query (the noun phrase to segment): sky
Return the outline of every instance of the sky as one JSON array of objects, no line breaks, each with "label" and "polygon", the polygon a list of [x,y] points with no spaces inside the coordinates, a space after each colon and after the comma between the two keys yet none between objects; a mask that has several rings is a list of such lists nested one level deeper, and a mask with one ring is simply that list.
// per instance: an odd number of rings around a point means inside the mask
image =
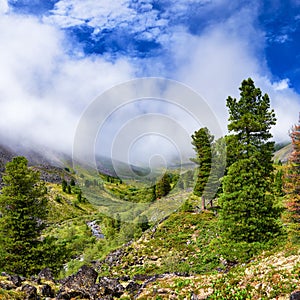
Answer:
[{"label": "sky", "polygon": [[[297,122],[300,102],[300,0],[279,1],[179,0],[175,1],[165,0],[84,0],[0,0],[0,135],[3,140],[28,145],[38,144],[71,153],[76,132],[82,116],[92,102],[105,92],[132,79],[148,77],[167,78],[181,83],[201,96],[215,115],[222,130],[226,134],[228,116],[225,102],[228,96],[239,97],[238,89],[243,79],[251,77],[264,93],[268,93],[278,121],[272,132],[276,142],[289,141],[288,130]],[[187,157],[191,154],[191,146],[182,138],[183,148],[175,138],[166,139],[155,126],[153,134],[149,134],[152,122],[161,122],[161,127],[174,126],[174,134],[184,128],[188,137],[199,126],[186,115],[186,110],[180,115],[179,108],[169,103],[162,104],[156,99],[132,102],[121,109],[116,107],[107,117],[98,143],[101,154],[106,155],[119,152],[112,149],[113,142],[118,142],[117,131],[129,136],[124,129],[133,117],[136,125],[127,127],[131,132],[141,124],[148,128],[146,134],[135,137],[127,153],[135,163],[143,159],[143,154],[147,153],[147,161],[159,155],[165,157],[167,152],[174,154],[177,148],[183,149]],[[99,109],[104,111],[109,104],[104,98]],[[161,119],[141,118],[148,114],[154,114]]]}]

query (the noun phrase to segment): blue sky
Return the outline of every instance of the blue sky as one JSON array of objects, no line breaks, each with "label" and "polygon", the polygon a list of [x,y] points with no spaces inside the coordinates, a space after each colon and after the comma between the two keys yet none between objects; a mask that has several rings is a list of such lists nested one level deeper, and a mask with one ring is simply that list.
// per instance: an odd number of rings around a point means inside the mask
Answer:
[{"label": "blue sky", "polygon": [[155,76],[173,79],[188,85],[204,97],[215,113],[226,132],[227,116],[225,100],[229,95],[238,96],[238,87],[243,79],[252,77],[261,90],[269,94],[279,122],[273,130],[275,139],[280,142],[288,139],[288,129],[297,121],[300,101],[300,0],[279,1],[179,0],[146,0],[142,1],[130,0],[51,0],[0,0],[0,101],[3,118],[0,122],[1,134],[20,140],[38,141],[51,146],[66,148],[70,147],[76,126],[81,114],[89,103],[106,89],[130,79],[147,76]]}]

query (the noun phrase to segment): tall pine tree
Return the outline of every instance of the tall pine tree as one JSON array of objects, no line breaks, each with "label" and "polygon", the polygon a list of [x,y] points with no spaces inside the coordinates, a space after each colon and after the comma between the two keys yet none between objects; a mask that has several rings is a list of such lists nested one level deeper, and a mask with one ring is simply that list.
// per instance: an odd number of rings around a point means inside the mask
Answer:
[{"label": "tall pine tree", "polygon": [[240,100],[228,96],[227,102],[227,106],[229,110],[229,123],[228,128],[229,134],[226,138],[227,145],[228,161],[229,166],[227,174],[223,180],[223,193],[219,201],[221,207],[220,214],[220,223],[223,239],[234,242],[246,242],[248,243],[265,241],[273,237],[280,232],[280,227],[278,224],[278,219],[280,215],[280,210],[274,207],[274,197],[272,193],[273,172],[272,159],[274,148],[274,143],[268,140],[272,137],[270,130],[276,121],[274,112],[270,107],[270,101],[267,94],[262,95],[261,90],[255,87],[253,80],[250,78],[243,81],[240,88]]},{"label": "tall pine tree", "polygon": [[15,157],[11,162],[7,163],[5,173],[3,177],[4,186],[0,198],[0,211],[2,215],[0,219],[1,237],[1,246],[4,252],[5,257],[1,261],[1,267],[6,271],[26,275],[39,269],[38,265],[40,258],[37,249],[41,246],[40,236],[45,224],[43,221],[46,217],[47,211],[47,201],[45,197],[46,189],[44,185],[40,180],[39,173],[29,168],[26,158],[22,157]]},{"label": "tall pine tree", "polygon": [[205,191],[210,174],[211,170],[212,162],[212,143],[214,138],[206,127],[201,128],[192,135],[192,144],[196,153],[196,159],[190,159],[198,165],[198,166],[196,183],[194,187],[194,194],[200,197],[202,196],[206,198],[211,195],[204,195],[204,191]]}]

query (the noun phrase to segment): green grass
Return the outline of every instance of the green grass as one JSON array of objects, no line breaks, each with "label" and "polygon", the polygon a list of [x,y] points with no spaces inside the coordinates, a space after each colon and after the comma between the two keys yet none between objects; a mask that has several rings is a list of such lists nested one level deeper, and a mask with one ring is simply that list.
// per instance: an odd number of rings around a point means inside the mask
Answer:
[{"label": "green grass", "polygon": [[[126,248],[127,255],[121,259],[121,264],[110,268],[111,274],[116,273],[126,275],[145,274],[149,275],[170,272],[177,272],[193,274],[198,274],[206,272],[210,272],[219,266],[219,260],[217,254],[212,252],[209,246],[210,242],[215,236],[217,231],[216,224],[216,218],[212,212],[204,212],[200,214],[196,214],[183,212],[178,212],[171,215],[166,221],[159,225],[155,233],[148,232],[138,241]],[[141,258],[143,262],[141,265]]]}]

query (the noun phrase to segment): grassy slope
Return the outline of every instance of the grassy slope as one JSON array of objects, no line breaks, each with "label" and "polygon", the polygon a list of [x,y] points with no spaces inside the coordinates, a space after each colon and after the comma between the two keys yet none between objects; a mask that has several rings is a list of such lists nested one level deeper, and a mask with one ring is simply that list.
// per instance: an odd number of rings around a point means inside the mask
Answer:
[{"label": "grassy slope", "polygon": [[[176,212],[157,226],[144,233],[142,237],[125,248],[125,255],[120,258],[117,263],[110,264],[106,263],[99,265],[98,273],[103,276],[119,277],[123,275],[128,275],[132,278],[138,274],[152,275],[170,272],[170,274],[147,285],[135,299],[189,299],[193,295],[200,297],[214,299],[289,299],[290,293],[300,286],[300,246],[288,242],[267,253],[263,253],[248,263],[242,264],[229,268],[222,260],[218,253],[210,251],[209,242],[217,236],[217,218],[210,210],[198,214],[183,212]],[[0,299],[22,299],[22,294],[11,291],[0,290]],[[83,228],[78,227],[78,231],[70,235],[82,234]],[[68,225],[69,220],[62,223]],[[172,274],[178,271],[182,274]],[[123,299],[130,299],[124,295]],[[184,274],[188,272],[189,276]]]},{"label": "grassy slope", "polygon": [[219,263],[210,259],[212,256],[207,250],[207,246],[212,238],[216,236],[216,219],[212,212],[206,212],[199,214],[181,212],[173,214],[166,220],[157,226],[149,230],[138,240],[125,249],[125,254],[121,259],[119,263],[115,265],[102,265],[103,275],[113,276],[143,274],[148,275],[160,274],[168,272],[195,273],[209,272]]},{"label": "grassy slope", "polygon": [[274,155],[274,160],[275,162],[279,161],[283,162],[287,162],[288,158],[292,151],[292,144],[289,144],[284,147],[278,150]]},{"label": "grassy slope", "polygon": [[[176,299],[188,299],[194,294],[204,298],[210,295],[210,299],[288,299],[289,294],[298,287],[300,287],[300,246],[290,241],[268,253],[264,253],[247,264],[241,264],[231,268],[226,265],[216,251],[212,251],[208,243],[218,235],[217,218],[210,210],[198,214],[194,213],[180,212],[173,213],[170,217],[160,224],[144,233],[142,237],[125,248],[125,255],[115,264],[102,264],[98,270],[100,274],[115,277],[127,275],[147,274],[145,275],[180,272],[182,276],[171,274],[147,285],[137,299],[168,299],[172,297]],[[62,193],[60,185],[48,184],[49,198],[49,226],[45,234],[56,236],[70,245],[75,254],[79,255],[84,252],[89,253],[89,262],[95,257],[102,257],[110,249],[93,238],[85,222],[96,219],[102,222],[101,207],[95,207],[88,202],[79,203],[75,194]],[[23,299],[20,293],[0,289],[0,299]],[[168,201],[179,198],[187,198],[185,194],[178,193],[170,196]],[[158,212],[162,203],[156,202],[149,208]],[[111,189],[117,187],[108,183],[107,188]],[[119,190],[126,188],[122,185],[118,185]],[[184,276],[187,272],[191,276]]]}]

